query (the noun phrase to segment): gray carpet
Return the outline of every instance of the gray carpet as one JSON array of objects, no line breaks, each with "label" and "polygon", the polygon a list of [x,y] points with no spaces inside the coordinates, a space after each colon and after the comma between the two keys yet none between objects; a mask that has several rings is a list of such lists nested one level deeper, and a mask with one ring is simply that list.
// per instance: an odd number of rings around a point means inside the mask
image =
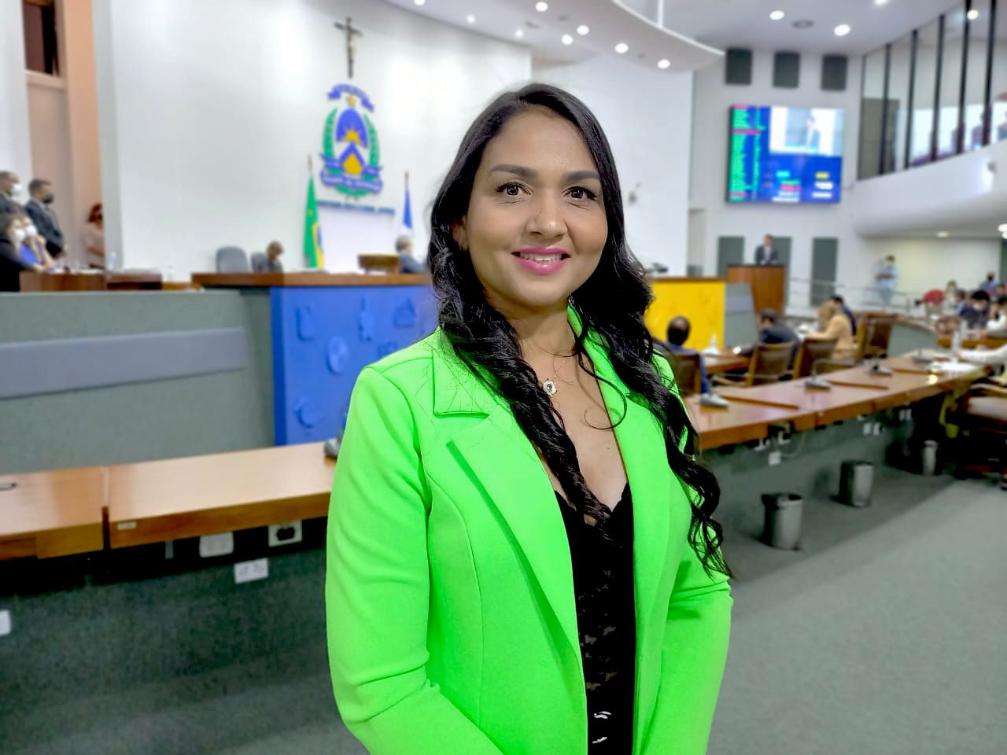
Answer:
[{"label": "gray carpet", "polygon": [[[716,755],[895,753],[1002,753],[1007,744],[1007,495],[986,481],[948,482],[894,473],[881,484],[874,508],[856,510],[825,502],[811,503],[802,553],[774,552],[737,533],[730,554],[741,572],[762,573],[759,578],[737,581],[735,619],[730,656],[709,750]],[[856,520],[888,520],[848,539],[835,539]],[[780,568],[767,572],[766,564],[772,561]]]},{"label": "gray carpet", "polygon": [[[872,508],[852,509],[823,499],[806,501],[803,551],[774,551],[754,539],[760,527],[758,503],[730,494],[723,504],[728,530],[728,556],[738,573],[734,632],[726,676],[711,743],[714,755],[808,755],[820,753],[1003,753],[1007,735],[1007,546],[1007,495],[986,482],[957,482],[885,470]],[[23,753],[230,753],[246,755],[364,752],[340,724],[331,699],[320,614],[321,558],[318,550],[272,559],[270,580],[237,589],[230,585],[229,566],[126,584],[102,585],[15,600],[16,634],[0,642],[0,751]],[[94,658],[75,657],[72,640],[101,648]],[[113,668],[108,678],[92,678],[93,671]],[[132,645],[121,638],[137,635],[142,641]]]}]

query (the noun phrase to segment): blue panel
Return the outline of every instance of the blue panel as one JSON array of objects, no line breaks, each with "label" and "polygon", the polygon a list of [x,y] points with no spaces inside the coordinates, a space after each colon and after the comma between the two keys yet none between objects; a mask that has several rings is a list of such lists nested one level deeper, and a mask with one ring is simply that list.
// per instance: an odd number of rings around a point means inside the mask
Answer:
[{"label": "blue panel", "polygon": [[322,440],[343,433],[352,389],[358,374],[365,366],[426,336],[436,327],[436,304],[431,288],[424,286],[361,286],[324,288],[271,288],[274,383],[274,413],[277,445],[285,445]]}]

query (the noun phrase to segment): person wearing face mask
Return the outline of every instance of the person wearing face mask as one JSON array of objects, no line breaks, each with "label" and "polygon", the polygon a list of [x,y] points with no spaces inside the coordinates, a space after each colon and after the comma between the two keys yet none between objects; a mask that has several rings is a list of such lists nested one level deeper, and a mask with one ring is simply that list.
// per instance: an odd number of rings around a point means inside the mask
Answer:
[{"label": "person wearing face mask", "polygon": [[25,229],[21,227],[21,221],[19,216],[12,213],[0,213],[0,292],[15,292],[20,291],[20,275],[22,271],[37,269],[34,265],[28,263],[21,258],[20,248],[27,235]]},{"label": "person wearing face mask", "polygon": [[0,171],[0,214],[18,214],[23,212],[23,208],[16,202],[15,197],[21,192],[21,186],[17,173],[10,171]]},{"label": "person wearing face mask", "polygon": [[67,250],[63,232],[60,227],[58,219],[51,207],[54,198],[51,183],[44,179],[34,178],[29,184],[30,201],[25,205],[25,210],[45,240],[48,253],[55,259],[60,258]]},{"label": "person wearing face mask", "polygon": [[20,215],[19,220],[23,238],[19,251],[21,259],[37,269],[46,269],[54,267],[54,262],[45,247],[45,240],[27,215]]}]

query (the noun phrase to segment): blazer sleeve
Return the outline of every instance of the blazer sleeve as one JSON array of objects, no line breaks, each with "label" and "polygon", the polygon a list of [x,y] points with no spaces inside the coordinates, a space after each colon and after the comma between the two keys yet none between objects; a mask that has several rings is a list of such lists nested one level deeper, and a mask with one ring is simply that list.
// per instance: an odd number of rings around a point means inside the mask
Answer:
[{"label": "blazer sleeve", "polygon": [[[705,754],[727,657],[733,601],[727,576],[716,572],[711,576],[706,573],[699,558],[690,544],[685,543],[669,602],[662,652],[662,672],[657,704],[644,751],[650,753],[674,752],[682,755]],[[658,359],[658,365],[666,384],[673,379],[669,368]]]},{"label": "blazer sleeve", "polygon": [[415,422],[408,401],[399,388],[374,368],[363,370],[353,391],[347,426],[337,462],[329,512],[325,588],[328,649],[334,696],[345,724],[371,753],[394,755],[440,754],[499,755],[499,750],[483,732],[441,693],[426,675],[428,653],[426,642],[430,591],[426,525],[428,496],[422,473]]}]

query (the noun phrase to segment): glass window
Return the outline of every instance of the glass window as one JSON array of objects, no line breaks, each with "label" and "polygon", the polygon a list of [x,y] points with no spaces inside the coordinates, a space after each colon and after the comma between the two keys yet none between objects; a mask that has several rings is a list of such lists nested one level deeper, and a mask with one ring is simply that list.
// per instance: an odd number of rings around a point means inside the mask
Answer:
[{"label": "glass window", "polygon": [[909,90],[910,80],[909,74],[912,45],[912,35],[907,35],[892,44],[891,48],[889,72],[888,107],[889,126],[886,136],[886,172],[904,169],[906,161],[906,142],[908,123]]},{"label": "glass window", "polygon": [[885,47],[865,55],[863,64],[860,137],[858,177],[862,179],[879,175],[880,154],[882,139],[882,127],[884,88]]},{"label": "glass window", "polygon": [[917,36],[917,48],[913,80],[913,89],[914,93],[910,142],[910,166],[928,163],[931,159],[931,139],[933,131],[934,103],[938,40],[938,20],[934,21],[920,29]]},{"label": "glass window", "polygon": [[1007,141],[1007,2],[1000,0],[996,5],[996,26],[991,93],[992,117],[992,126],[991,141]]},{"label": "glass window", "polygon": [[938,157],[941,158],[956,154],[959,131],[959,108],[961,92],[962,63],[965,17],[964,4],[944,14],[944,27],[940,90],[940,101],[938,123]]},{"label": "glass window", "polygon": [[969,16],[968,51],[966,76],[965,117],[965,135],[963,147],[965,151],[981,148],[983,144],[983,132],[988,46],[990,6],[990,0],[973,0]]}]

